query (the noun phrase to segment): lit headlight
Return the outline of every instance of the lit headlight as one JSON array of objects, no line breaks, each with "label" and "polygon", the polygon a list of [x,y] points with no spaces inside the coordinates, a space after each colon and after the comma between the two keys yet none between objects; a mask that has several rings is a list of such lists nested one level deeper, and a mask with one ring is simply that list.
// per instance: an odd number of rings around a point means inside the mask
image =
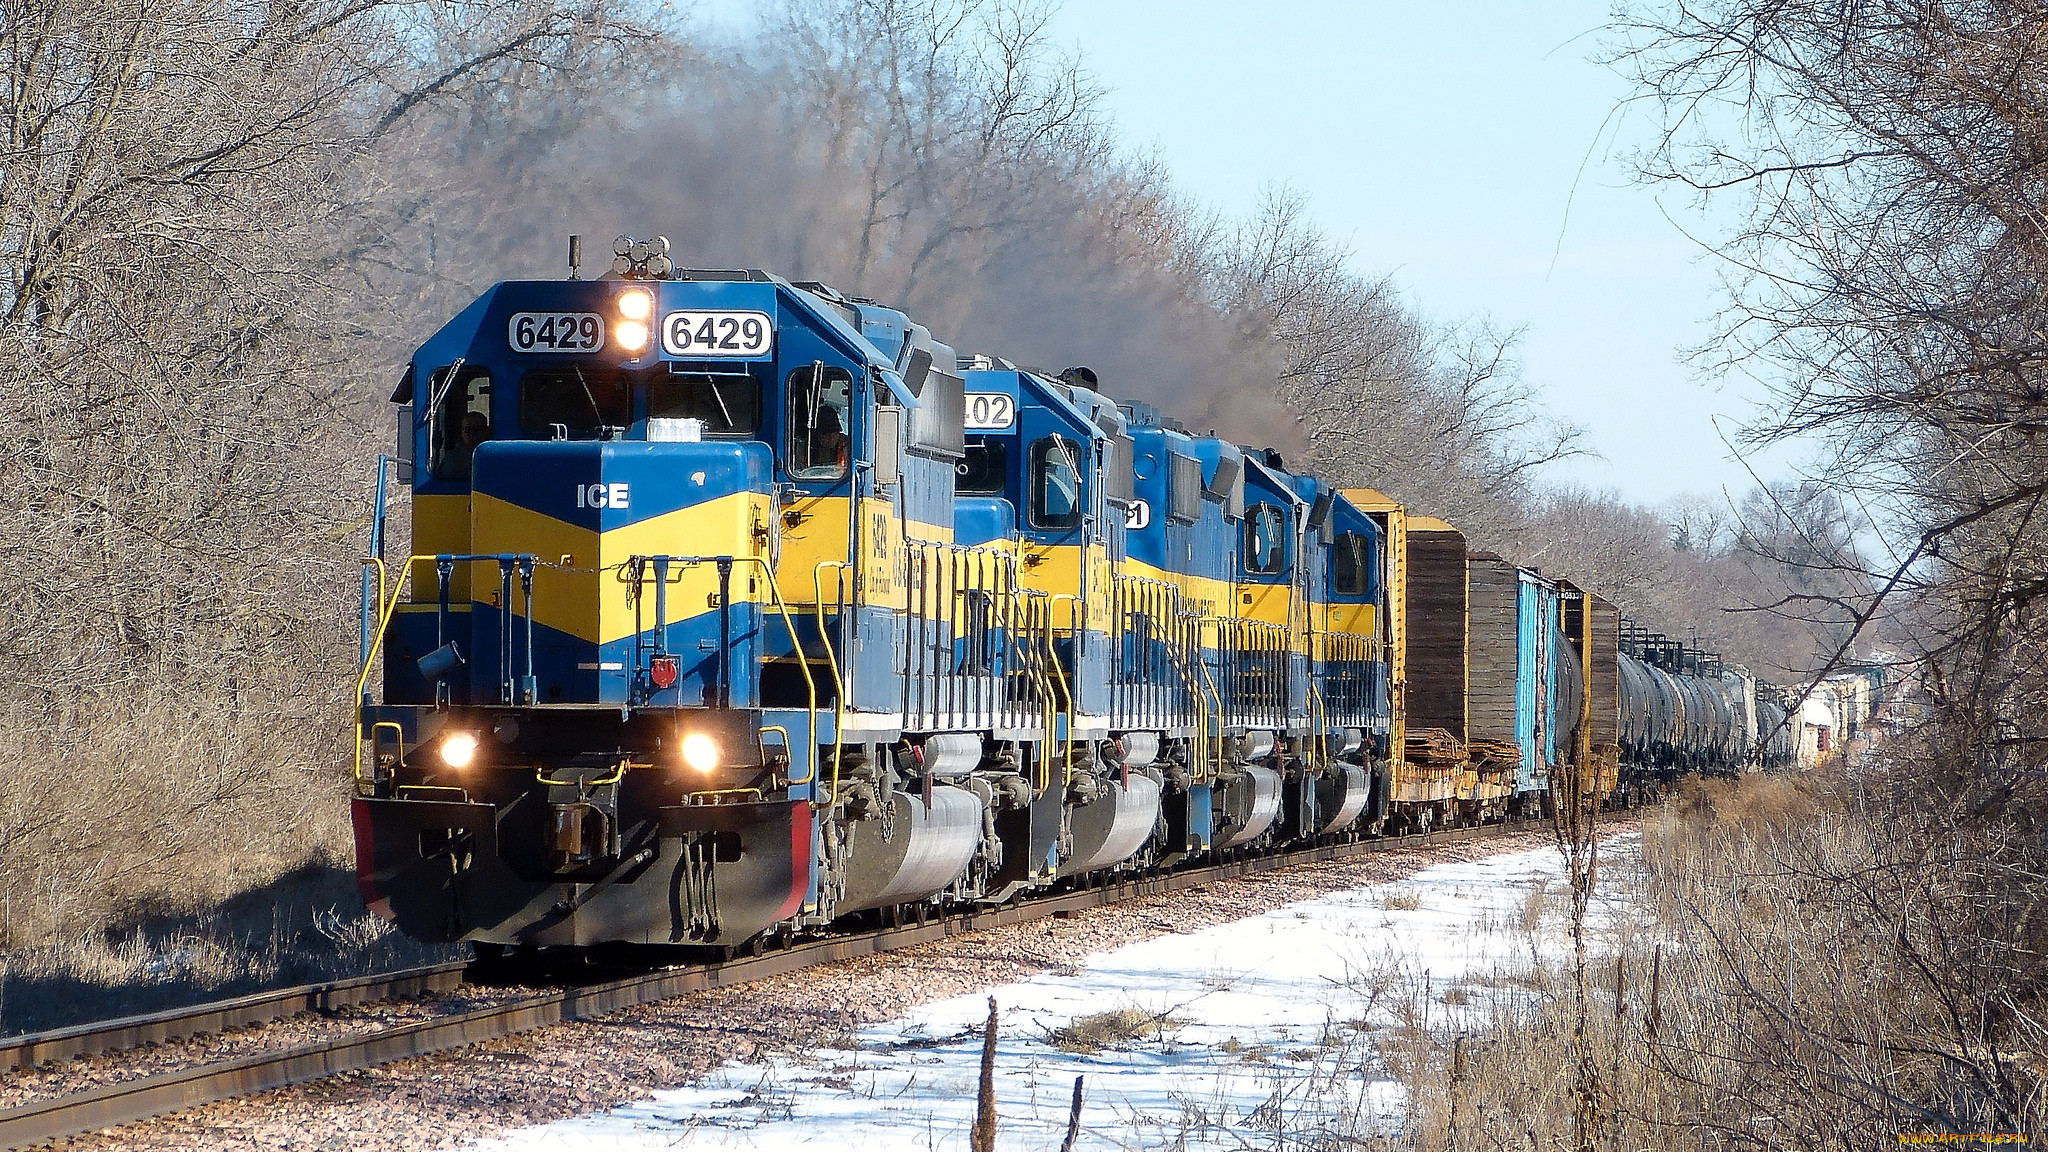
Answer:
[{"label": "lit headlight", "polygon": [[459,769],[468,766],[474,758],[478,745],[478,740],[475,735],[465,732],[458,732],[447,737],[441,744],[440,754],[445,763],[451,767]]},{"label": "lit headlight", "polygon": [[719,752],[716,743],[708,736],[701,733],[687,735],[682,743],[681,752],[684,762],[691,768],[700,772],[708,772],[718,766]]},{"label": "lit headlight", "polygon": [[635,320],[626,320],[615,325],[613,334],[615,342],[626,351],[637,353],[647,346],[650,334],[647,323]]},{"label": "lit headlight", "polygon": [[653,300],[651,293],[644,290],[635,289],[624,292],[618,299],[619,314],[625,319],[635,321],[645,321],[652,314]]}]

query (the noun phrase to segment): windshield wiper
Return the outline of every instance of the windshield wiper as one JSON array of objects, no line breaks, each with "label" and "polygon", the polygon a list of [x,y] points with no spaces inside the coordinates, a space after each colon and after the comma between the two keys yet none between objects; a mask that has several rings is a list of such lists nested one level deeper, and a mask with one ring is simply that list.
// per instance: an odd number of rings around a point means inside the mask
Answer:
[{"label": "windshield wiper", "polygon": [[606,425],[604,415],[597,402],[579,366],[574,366],[572,369],[591,409],[597,427],[602,430]]},{"label": "windshield wiper", "polygon": [[720,409],[725,421],[725,431],[730,431],[735,428],[736,424],[722,395],[722,391],[716,377],[707,377],[714,397]]}]

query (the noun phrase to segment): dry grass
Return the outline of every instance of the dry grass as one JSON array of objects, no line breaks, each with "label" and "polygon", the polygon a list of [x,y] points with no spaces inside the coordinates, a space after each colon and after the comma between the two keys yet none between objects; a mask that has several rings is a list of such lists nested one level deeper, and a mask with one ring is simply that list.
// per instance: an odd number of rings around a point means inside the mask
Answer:
[{"label": "dry grass", "polygon": [[1142,1043],[1163,1041],[1186,1024],[1166,1012],[1156,1012],[1133,1006],[1127,1006],[1079,1017],[1047,1033],[1047,1042],[1063,1051],[1091,1054],[1107,1049],[1130,1047]]},{"label": "dry grass", "polygon": [[230,898],[188,912],[136,911],[100,929],[56,938],[45,943],[0,954],[0,1033],[32,1032],[88,1021],[158,1010],[262,990],[446,960],[462,955],[461,949],[417,944],[361,910],[351,871],[335,863],[321,862],[292,870]]},{"label": "dry grass", "polygon": [[[2036,1072],[2008,1026],[2003,1040],[1957,1034],[1953,1022],[1971,1020],[1966,999],[1991,986],[1960,961],[1938,918],[1962,903],[1939,862],[1926,857],[1898,811],[1875,803],[1854,779],[1760,777],[1693,785],[1645,824],[1640,871],[1603,865],[1602,899],[1626,899],[1592,943],[1582,986],[1567,964],[1528,962],[1468,983],[1504,992],[1481,1000],[1452,987],[1431,999],[1423,987],[1371,989],[1404,1023],[1377,1037],[1377,1060],[1406,1087],[1410,1104],[1409,1147],[1544,1150],[1574,1147],[1575,1103],[1591,1100],[1588,1149],[1807,1147],[1843,1149],[1893,1145],[1901,1131],[2016,1131],[2038,1142],[2048,1111],[2048,1070]],[[1532,935],[1548,922],[1548,897],[1533,896],[1521,927]],[[2030,1001],[2008,999],[2006,1011],[2021,1025],[2034,1018]],[[1456,1024],[1430,1014],[1431,1003],[1464,1007]],[[1586,989],[1583,1044],[1575,1041],[1580,986]]]}]

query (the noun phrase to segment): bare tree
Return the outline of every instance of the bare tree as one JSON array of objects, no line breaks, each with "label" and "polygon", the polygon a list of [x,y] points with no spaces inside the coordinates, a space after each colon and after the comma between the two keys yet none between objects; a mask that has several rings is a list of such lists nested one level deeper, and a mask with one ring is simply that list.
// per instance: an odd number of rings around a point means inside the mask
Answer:
[{"label": "bare tree", "polygon": [[[220,0],[44,0],[10,7],[0,38],[11,81],[0,92],[0,451],[11,463],[0,505],[0,543],[15,560],[0,577],[0,711],[12,764],[0,815],[19,932],[79,926],[111,904],[151,894],[176,860],[209,862],[187,881],[196,893],[301,859],[333,808],[319,782],[332,780],[354,660],[336,577],[353,563],[366,477],[365,362],[348,343],[358,317],[385,307],[351,294],[342,276],[363,189],[354,181],[380,138],[416,111],[505,80],[521,69],[573,61],[586,44],[622,33],[598,13],[540,2],[444,7],[364,0],[275,7]],[[241,852],[209,852],[232,826]]]},{"label": "bare tree", "polygon": [[[1904,1125],[2041,1134],[2042,1094],[2034,1060],[2048,1017],[2032,957],[2043,947],[2040,820],[2048,814],[2048,687],[2037,598],[2048,588],[2048,537],[2039,521],[2048,484],[2048,293],[2048,116],[2048,9],[2029,1],[1713,0],[1636,6],[1617,26],[1617,60],[1663,117],[1661,138],[1644,158],[1645,174],[1733,208],[1739,223],[1718,247],[1736,276],[1723,336],[1709,356],[1777,381],[1774,413],[1747,433],[1757,443],[1815,436],[1830,450],[1815,487],[1771,492],[1743,510],[1743,541],[1749,551],[1805,576],[1757,603],[1828,638],[1831,663],[1852,659],[1880,624],[1918,693],[1919,717],[1855,778],[1833,812],[1835,838],[1797,835],[1734,870],[1739,884],[1784,874],[1813,878],[1801,904],[1847,941],[1858,1005],[1763,974],[1787,954],[1760,955],[1743,939],[1719,940],[1715,960],[1742,1012],[1716,1043],[1740,1041],[1749,1076],[1736,1098],[1750,1111],[1804,1098],[1828,1103],[1798,1113],[1863,1137],[1888,1139]],[[1866,565],[1839,528],[1866,516]]]},{"label": "bare tree", "polygon": [[1541,467],[1582,451],[1580,430],[1545,415],[1512,355],[1520,333],[1504,333],[1483,322],[1439,329],[1412,312],[1389,280],[1365,278],[1350,270],[1352,256],[1309,224],[1302,198],[1284,190],[1272,194],[1219,260],[1217,299],[1270,341],[1277,359],[1280,396],[1299,414],[1314,464],[1345,482],[1381,487],[1424,511],[1465,523],[1493,525],[1503,530],[1515,521]]}]

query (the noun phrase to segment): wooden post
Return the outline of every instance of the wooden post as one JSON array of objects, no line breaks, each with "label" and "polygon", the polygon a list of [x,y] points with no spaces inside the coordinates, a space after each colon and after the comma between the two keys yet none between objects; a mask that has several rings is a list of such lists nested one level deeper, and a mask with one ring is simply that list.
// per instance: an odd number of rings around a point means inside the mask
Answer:
[{"label": "wooden post", "polygon": [[977,1116],[970,1133],[971,1152],[995,1152],[995,1138],[997,1123],[993,1078],[999,1014],[996,998],[990,997],[980,1069]]}]

